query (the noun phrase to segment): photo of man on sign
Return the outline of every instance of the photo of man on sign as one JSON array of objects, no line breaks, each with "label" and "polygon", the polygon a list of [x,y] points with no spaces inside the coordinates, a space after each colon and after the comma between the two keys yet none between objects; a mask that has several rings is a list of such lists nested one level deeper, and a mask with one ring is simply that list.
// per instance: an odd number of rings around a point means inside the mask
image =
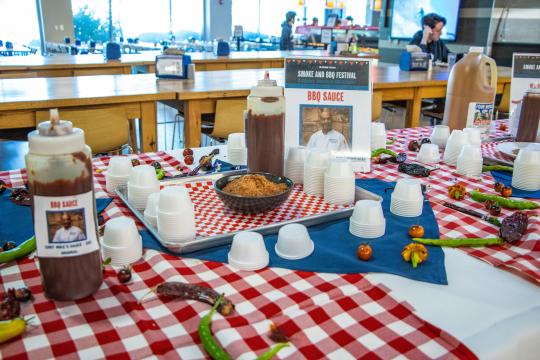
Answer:
[{"label": "photo of man on sign", "polygon": [[301,122],[302,136],[302,145],[306,145],[309,148],[316,148],[331,151],[345,151],[350,150],[351,129],[350,122],[351,120],[349,107],[335,107],[331,108],[312,106],[305,106],[302,110]]}]

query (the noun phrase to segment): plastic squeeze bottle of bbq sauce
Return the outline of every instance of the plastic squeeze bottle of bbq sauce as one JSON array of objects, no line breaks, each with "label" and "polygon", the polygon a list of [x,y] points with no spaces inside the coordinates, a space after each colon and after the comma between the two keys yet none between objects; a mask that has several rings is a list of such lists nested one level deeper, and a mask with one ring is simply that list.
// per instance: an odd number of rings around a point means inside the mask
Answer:
[{"label": "plastic squeeze bottle of bbq sauce", "polygon": [[277,86],[276,81],[269,78],[269,74],[267,71],[263,80],[259,80],[257,86],[252,87],[250,94],[247,99],[247,111],[245,117],[245,127],[247,151],[247,163],[249,172],[265,172],[280,176],[284,176],[285,107],[284,90],[282,86]]},{"label": "plastic squeeze bottle of bbq sauce", "polygon": [[37,129],[28,135],[29,151],[26,157],[26,163],[29,189],[32,195],[32,204],[34,226],[41,279],[45,295],[52,300],[76,300],[95,293],[102,283],[102,263],[99,248],[91,156],[91,149],[85,144],[84,133],[81,129],[73,128],[72,122],[59,120],[58,110],[51,110],[51,120],[38,124]]},{"label": "plastic squeeze bottle of bbq sauce", "polygon": [[474,127],[479,128],[483,139],[487,140],[493,114],[497,83],[497,69],[495,61],[487,56],[483,55],[483,47],[471,47],[469,53],[456,63],[452,68],[450,72],[447,87],[446,100],[443,123],[449,126],[451,130],[456,129],[462,129],[466,127]]}]

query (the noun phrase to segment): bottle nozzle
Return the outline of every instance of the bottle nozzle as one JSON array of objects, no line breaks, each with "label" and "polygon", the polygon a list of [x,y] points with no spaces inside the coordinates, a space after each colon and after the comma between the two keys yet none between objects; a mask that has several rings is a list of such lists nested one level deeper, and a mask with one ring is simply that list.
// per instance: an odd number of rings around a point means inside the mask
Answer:
[{"label": "bottle nozzle", "polygon": [[270,77],[269,72],[270,71],[266,70],[264,76],[264,80],[270,80]]},{"label": "bottle nozzle", "polygon": [[59,113],[57,108],[53,109],[50,109],[50,111],[49,113],[51,125],[53,125],[53,126],[59,123]]}]

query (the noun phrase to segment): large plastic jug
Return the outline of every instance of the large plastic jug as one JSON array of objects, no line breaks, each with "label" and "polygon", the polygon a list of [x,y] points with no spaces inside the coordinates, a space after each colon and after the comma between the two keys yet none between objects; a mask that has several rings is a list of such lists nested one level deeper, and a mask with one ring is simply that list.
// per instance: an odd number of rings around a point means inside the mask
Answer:
[{"label": "large plastic jug", "polygon": [[497,69],[495,61],[489,57],[482,54],[483,48],[478,48],[472,47],[469,53],[456,63],[451,69],[447,86],[446,102],[443,123],[449,126],[451,130],[456,129],[462,129],[466,127],[475,127],[480,128],[483,140],[488,137],[490,124],[492,119],[497,82]]}]

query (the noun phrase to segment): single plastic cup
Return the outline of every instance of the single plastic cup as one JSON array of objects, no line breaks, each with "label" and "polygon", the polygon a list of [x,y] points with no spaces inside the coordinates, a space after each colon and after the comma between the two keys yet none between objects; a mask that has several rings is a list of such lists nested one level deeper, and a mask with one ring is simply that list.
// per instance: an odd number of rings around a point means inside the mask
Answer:
[{"label": "single plastic cup", "polygon": [[240,270],[255,271],[263,268],[267,266],[269,262],[269,254],[266,249],[262,235],[258,233],[249,231],[244,231],[238,233],[234,236],[230,251],[228,254],[228,264]]},{"label": "single plastic cup", "polygon": [[130,174],[129,183],[136,187],[151,187],[157,184],[159,187],[159,181],[157,180],[155,168],[147,164],[143,165],[136,166],[132,168]]},{"label": "single plastic cup", "polygon": [[307,151],[306,147],[302,146],[292,146],[291,148],[290,146],[287,156],[287,162],[302,163],[306,162]]},{"label": "single plastic cup", "polygon": [[482,160],[483,158],[482,154],[481,147],[477,145],[464,145],[462,148],[459,156],[461,156],[465,158],[469,161],[476,160]]},{"label": "single plastic cup", "polygon": [[159,194],[158,209],[160,212],[169,213],[180,213],[187,210],[193,207],[189,194],[187,190],[184,186],[168,186],[161,190]]},{"label": "single plastic cup", "polygon": [[330,160],[330,152],[326,151],[327,150],[316,149],[312,149],[308,154],[306,164],[312,167],[321,168],[325,168],[327,167]]},{"label": "single plastic cup", "polygon": [[309,235],[307,228],[301,224],[294,223],[292,224],[288,224],[280,228],[277,241],[275,247],[275,252],[279,257],[290,260],[296,260],[304,258],[310,255],[314,249],[314,244]]},{"label": "single plastic cup", "polygon": [[467,134],[466,134],[461,130],[453,130],[447,142],[445,151],[443,159],[446,164],[455,165],[458,157],[460,153],[463,146],[468,144],[469,139]]},{"label": "single plastic cup", "polygon": [[384,220],[384,216],[382,208],[380,201],[370,200],[360,200],[356,202],[356,203],[352,214],[350,220],[356,224],[363,225],[378,225],[382,224]]},{"label": "single plastic cup", "polygon": [[437,145],[440,147],[445,147],[449,136],[450,134],[450,130],[448,126],[444,125],[436,125],[433,129],[430,139],[432,143]]},{"label": "single plastic cup", "polygon": [[160,194],[159,192],[151,194],[147,197],[147,201],[144,212],[144,218],[148,221],[155,227],[157,227],[157,215],[158,205]]},{"label": "single plastic cup", "polygon": [[103,241],[104,244],[110,247],[114,247],[123,248],[131,246],[140,236],[137,230],[137,228],[134,220],[128,217],[118,217],[110,219],[106,224],[104,230]]},{"label": "single plastic cup", "polygon": [[540,151],[536,150],[532,148],[527,147],[520,150],[515,160],[515,164],[540,165]]},{"label": "single plastic cup", "polygon": [[338,158],[331,160],[327,170],[326,171],[326,175],[331,178],[340,178],[338,179],[347,178],[354,178],[354,174],[352,164],[349,159],[341,158]]},{"label": "single plastic cup", "polygon": [[423,197],[418,199],[412,200],[405,200],[398,197],[392,192],[391,197],[390,211],[394,214],[403,217],[416,217],[421,215],[423,211]]},{"label": "single plastic cup", "polygon": [[373,150],[381,148],[386,148],[386,135],[384,134],[376,135],[378,134],[372,134],[371,137],[371,150]]},{"label": "single plastic cup", "polygon": [[381,122],[372,122],[371,125],[371,135],[382,135],[386,136],[386,133],[385,124]]},{"label": "single plastic cup", "polygon": [[414,201],[423,198],[421,187],[421,182],[416,179],[406,178],[402,178],[397,181],[393,194],[397,197],[404,200],[409,201]]},{"label": "single plastic cup", "polygon": [[481,133],[479,128],[464,128],[463,131],[468,137],[468,143],[472,145],[481,145],[482,142],[481,137]]},{"label": "single plastic cup", "polygon": [[228,135],[228,140],[227,144],[228,148],[233,149],[242,149],[246,147],[245,134],[246,133],[232,133]]},{"label": "single plastic cup", "polygon": [[123,177],[131,175],[129,174],[133,166],[132,165],[131,159],[125,156],[115,156],[110,158],[109,163],[107,170],[107,174]]},{"label": "single plastic cup", "polygon": [[435,144],[425,143],[423,144],[422,144],[419,152],[417,156],[417,160],[421,162],[428,163],[438,163],[440,160],[439,147]]}]

